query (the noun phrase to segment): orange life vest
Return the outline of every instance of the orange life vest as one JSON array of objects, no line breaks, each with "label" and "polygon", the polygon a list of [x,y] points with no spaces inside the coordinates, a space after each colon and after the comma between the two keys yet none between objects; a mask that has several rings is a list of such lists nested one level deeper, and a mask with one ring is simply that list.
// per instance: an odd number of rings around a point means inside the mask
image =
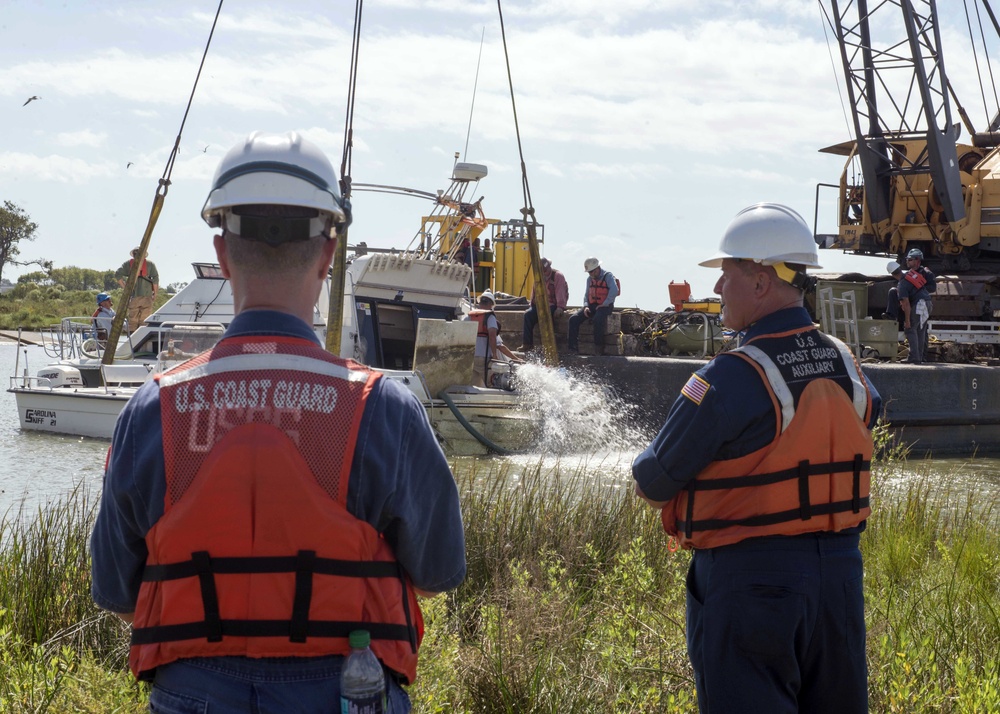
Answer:
[{"label": "orange life vest", "polygon": [[919,270],[909,270],[904,275],[904,279],[913,285],[917,290],[924,288],[928,282],[926,278]]},{"label": "orange life vest", "polygon": [[[144,259],[140,268],[139,272],[139,276],[148,279],[148,274],[147,261]],[[130,259],[130,272],[133,265],[134,265],[135,259]]]},{"label": "orange life vest", "polygon": [[[587,300],[589,305],[597,304],[598,305],[603,304],[609,292],[609,287],[607,283],[607,272],[605,271],[599,279],[588,278],[588,291]],[[620,281],[615,276],[616,287],[620,297]]]},{"label": "orange life vest", "polygon": [[156,667],[184,658],[220,656],[276,657],[348,654],[350,631],[367,629],[378,658],[406,681],[413,682],[424,624],[413,588],[384,538],[369,524],[353,516],[345,507],[354,449],[366,398],[380,375],[356,363],[335,358],[307,340],[286,337],[254,336],[224,339],[213,350],[159,376],[166,483],[164,513],[146,536],[148,554],[133,624],[129,667],[137,678],[150,679]]},{"label": "orange life vest", "polygon": [[[757,370],[771,397],[777,419],[775,439],[765,447],[738,458],[712,462],[661,511],[664,528],[686,548],[713,548],[760,536],[843,530],[860,524],[869,514],[870,464],[873,450],[872,437],[867,427],[872,407],[867,385],[849,349],[841,342],[812,328],[765,336],[717,358],[743,358]],[[806,383],[796,401],[779,364]],[[773,338],[799,337],[804,358],[793,364],[800,350],[787,350],[788,340],[776,343],[787,349],[775,349]]]},{"label": "orange life vest", "polygon": [[[468,312],[470,318],[478,323],[477,337],[488,337],[487,318],[490,314],[496,317],[494,310],[474,309]],[[500,329],[500,324],[497,319],[497,328],[498,334]]]}]

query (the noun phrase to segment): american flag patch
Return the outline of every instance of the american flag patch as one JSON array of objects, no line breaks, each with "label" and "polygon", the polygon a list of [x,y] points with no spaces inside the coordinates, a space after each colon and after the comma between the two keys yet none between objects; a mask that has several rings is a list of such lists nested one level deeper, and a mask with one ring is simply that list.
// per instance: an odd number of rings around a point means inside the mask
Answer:
[{"label": "american flag patch", "polygon": [[708,390],[710,385],[696,374],[693,374],[686,384],[682,388],[681,393],[697,405],[700,405]]}]

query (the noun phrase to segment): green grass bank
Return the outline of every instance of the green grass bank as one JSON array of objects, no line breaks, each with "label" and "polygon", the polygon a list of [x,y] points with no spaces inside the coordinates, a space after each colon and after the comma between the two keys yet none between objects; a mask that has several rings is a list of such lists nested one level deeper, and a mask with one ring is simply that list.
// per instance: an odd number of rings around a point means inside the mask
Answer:
[{"label": "green grass bank", "polygon": [[[634,498],[629,484],[609,487],[585,467],[566,470],[539,465],[513,479],[507,461],[479,461],[475,473],[460,477],[468,550],[468,578],[457,591],[424,603],[427,628],[417,685],[410,689],[415,712],[695,712],[696,703],[684,636],[684,580],[689,554],[669,552],[657,515]],[[1000,532],[996,497],[931,488],[927,477],[901,480],[906,464],[899,454],[884,455],[875,472],[874,512],[862,541],[865,554],[871,712],[1000,712]],[[97,502],[93,495],[78,491],[37,513],[6,514],[0,521],[0,712],[144,712],[147,692],[126,673],[128,628],[90,604],[87,541]]]}]

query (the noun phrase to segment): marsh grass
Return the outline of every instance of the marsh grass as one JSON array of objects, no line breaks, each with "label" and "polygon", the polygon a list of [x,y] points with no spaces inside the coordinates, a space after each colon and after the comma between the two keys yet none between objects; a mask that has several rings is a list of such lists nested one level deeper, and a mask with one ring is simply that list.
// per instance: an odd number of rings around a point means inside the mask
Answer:
[{"label": "marsh grass", "polygon": [[[696,704],[684,637],[684,582],[689,554],[669,552],[657,515],[634,498],[629,484],[609,485],[600,466],[537,465],[515,472],[509,462],[480,460],[460,477],[468,556],[468,578],[456,592],[423,603],[427,625],[418,681],[411,691],[415,712],[695,712]],[[900,486],[905,450],[886,440],[873,485],[874,512],[864,538],[871,704],[872,712],[1000,712],[1000,533],[997,497],[942,488],[925,475]],[[86,492],[79,491],[35,513],[17,513],[0,521],[0,712],[142,711],[146,695],[125,670],[127,631],[114,617],[98,613],[90,603],[87,546],[94,509]]]},{"label": "marsh grass", "polygon": [[0,517],[0,712],[134,711],[140,701],[138,689],[126,676],[127,629],[117,618],[97,610],[90,597],[89,535],[95,509],[87,492],[80,487],[64,499],[27,514],[23,509]]}]

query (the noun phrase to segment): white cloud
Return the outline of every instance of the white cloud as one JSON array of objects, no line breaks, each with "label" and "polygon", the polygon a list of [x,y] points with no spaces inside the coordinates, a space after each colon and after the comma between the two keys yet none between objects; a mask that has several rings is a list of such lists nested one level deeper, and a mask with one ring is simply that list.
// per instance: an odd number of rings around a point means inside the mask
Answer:
[{"label": "white cloud", "polygon": [[84,146],[88,147],[99,148],[106,145],[107,138],[107,134],[103,132],[96,132],[86,129],[73,132],[62,132],[56,135],[55,140],[58,145],[69,147]]},{"label": "white cloud", "polygon": [[0,176],[6,176],[8,180],[26,181],[35,180],[63,183],[83,184],[93,179],[107,178],[117,175],[118,169],[106,160],[93,162],[74,157],[58,155],[39,156],[20,152],[1,152],[0,157]]}]

